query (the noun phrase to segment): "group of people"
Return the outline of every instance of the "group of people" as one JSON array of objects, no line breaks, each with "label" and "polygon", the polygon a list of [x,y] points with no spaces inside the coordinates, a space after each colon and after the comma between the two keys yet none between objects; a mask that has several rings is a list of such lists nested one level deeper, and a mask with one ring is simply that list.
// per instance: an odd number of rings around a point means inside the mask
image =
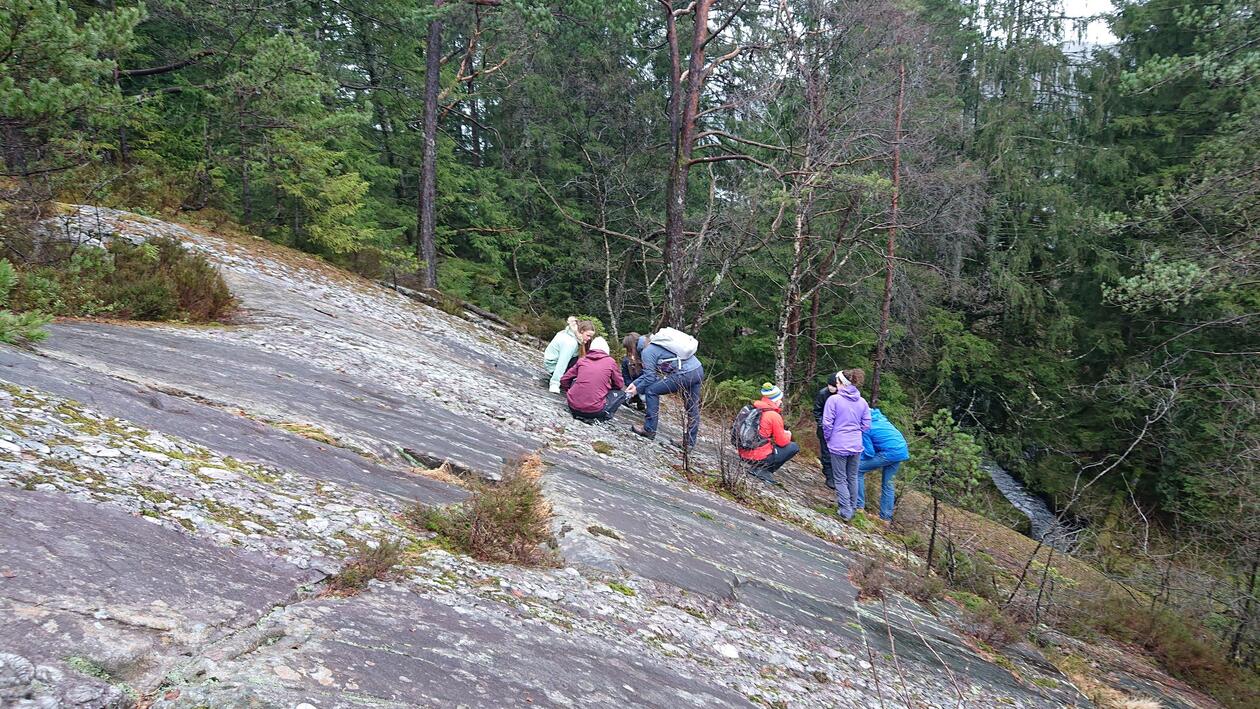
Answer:
[{"label": "group of people", "polygon": [[681,392],[686,411],[687,425],[684,439],[672,442],[680,447],[694,447],[699,433],[701,389],[705,369],[695,354],[699,344],[693,337],[672,328],[665,328],[650,336],[631,332],[622,340],[626,353],[619,367],[612,358],[607,340],[597,336],[593,322],[569,317],[566,328],[555,335],[544,352],[544,364],[550,375],[550,391],[557,394],[564,393],[570,413],[576,418],[587,421],[610,420],[619,408],[629,402],[644,413],[644,422],[631,427],[632,432],[647,439],[655,439],[659,423],[659,396]]},{"label": "group of people", "polygon": [[[593,322],[570,317],[564,330],[557,333],[545,350],[544,363],[550,375],[550,392],[564,394],[571,416],[584,421],[607,421],[627,402],[644,412],[644,423],[630,426],[633,433],[652,440],[657,435],[660,395],[681,393],[687,417],[685,439],[671,442],[680,447],[694,447],[699,432],[701,388],[705,370],[696,355],[699,343],[691,336],[667,327],[650,336],[630,332],[622,342],[626,354],[619,365],[612,357],[606,339],[598,337]],[[876,408],[871,408],[861,392],[865,371],[854,368],[833,373],[814,398],[813,408],[825,485],[836,492],[837,514],[847,522],[865,505],[865,472],[882,469],[879,518],[891,522],[895,500],[893,479],[910,454],[904,435]],[[731,440],[752,475],[773,485],[775,472],[801,451],[782,417],[783,390],[769,381],[762,386],[759,399],[739,411],[731,427]]]}]

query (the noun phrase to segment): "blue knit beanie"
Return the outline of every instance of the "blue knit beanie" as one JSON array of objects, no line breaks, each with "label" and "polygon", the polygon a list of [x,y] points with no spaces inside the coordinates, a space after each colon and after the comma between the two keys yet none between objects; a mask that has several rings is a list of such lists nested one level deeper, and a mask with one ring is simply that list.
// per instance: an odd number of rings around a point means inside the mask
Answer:
[{"label": "blue knit beanie", "polygon": [[767,382],[763,384],[761,391],[761,395],[766,398],[775,403],[779,403],[783,397],[783,392],[779,387],[771,383]]}]

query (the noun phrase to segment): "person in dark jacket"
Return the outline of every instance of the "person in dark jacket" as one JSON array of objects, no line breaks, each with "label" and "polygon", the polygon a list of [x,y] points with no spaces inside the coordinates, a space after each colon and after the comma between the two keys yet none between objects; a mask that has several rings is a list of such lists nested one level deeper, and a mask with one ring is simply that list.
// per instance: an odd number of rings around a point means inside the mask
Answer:
[{"label": "person in dark jacket", "polygon": [[604,338],[596,337],[590,344],[586,356],[578,360],[570,370],[562,376],[561,387],[566,390],[566,399],[570,413],[577,419],[589,421],[609,420],[620,406],[625,402],[624,381],[616,361],[610,356],[608,344]]},{"label": "person in dark jacket", "polygon": [[781,404],[784,394],[779,387],[771,383],[765,383],[761,389],[762,398],[751,405],[761,412],[758,433],[766,442],[757,448],[738,451],[741,458],[752,463],[749,467],[749,473],[766,482],[774,483],[773,474],[800,451],[799,445],[792,441],[792,434],[785,427],[781,412]]},{"label": "person in dark jacket", "polygon": [[[632,332],[623,337],[623,348],[626,353],[621,362],[621,370],[624,381],[633,383],[642,373],[643,368],[639,353],[638,342],[642,336],[636,332]],[[628,399],[627,404],[632,405],[639,411],[645,411],[645,404],[641,395],[637,393]]]},{"label": "person in dark jacket", "polygon": [[817,427],[816,432],[819,449],[819,455],[826,486],[831,489],[835,490],[835,483],[833,475],[830,453],[828,449],[822,426],[822,421],[827,400],[838,391],[834,372],[828,377],[827,384],[817,392],[813,404],[813,414]]},{"label": "person in dark jacket", "polygon": [[[871,428],[862,434],[864,450],[859,465],[860,475],[875,469],[882,469],[882,478],[879,515],[882,521],[890,522],[894,511],[895,497],[893,480],[901,464],[911,458],[906,440],[903,435],[878,408],[871,408]],[[862,509],[865,501],[864,482],[860,478],[856,505],[856,509]]]}]

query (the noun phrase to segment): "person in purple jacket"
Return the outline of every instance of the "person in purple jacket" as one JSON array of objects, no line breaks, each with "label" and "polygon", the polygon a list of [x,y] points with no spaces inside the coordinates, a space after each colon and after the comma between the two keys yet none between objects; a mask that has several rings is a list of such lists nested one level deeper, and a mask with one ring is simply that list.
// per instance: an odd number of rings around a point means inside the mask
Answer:
[{"label": "person in purple jacket", "polygon": [[837,514],[846,521],[850,521],[855,513],[855,505],[858,498],[858,487],[862,479],[859,473],[859,464],[863,449],[862,433],[871,428],[871,417],[869,405],[859,392],[859,388],[864,382],[864,372],[860,368],[838,372],[836,376],[838,391],[826,401],[822,421],[822,427],[827,449],[831,455],[833,475],[838,503]]}]

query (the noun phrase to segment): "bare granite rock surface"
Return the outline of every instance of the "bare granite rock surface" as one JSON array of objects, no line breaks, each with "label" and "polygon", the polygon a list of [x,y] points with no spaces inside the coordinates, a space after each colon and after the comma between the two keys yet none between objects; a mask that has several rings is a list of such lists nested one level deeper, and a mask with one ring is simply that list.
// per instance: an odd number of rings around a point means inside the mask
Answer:
[{"label": "bare granite rock surface", "polygon": [[[952,605],[928,609],[893,593],[886,603],[859,601],[848,572],[861,559],[902,554],[885,542],[767,489],[779,519],[739,506],[683,478],[676,449],[629,435],[630,411],[611,424],[578,423],[540,383],[540,352],[495,331],[271,245],[238,241],[106,209],[81,208],[65,218],[64,232],[94,239],[173,236],[217,261],[243,309],[240,323],[222,327],[61,323],[35,352],[0,347],[0,570],[0,690],[0,699],[35,706],[126,706],[138,699],[161,707],[536,706],[1040,707],[1089,706],[1089,702],[1030,646],[996,664],[960,635]],[[355,597],[323,595],[321,582],[356,549],[389,540],[416,541],[396,516],[408,503],[445,504],[463,499],[463,489],[412,472],[415,460],[494,480],[507,460],[535,450],[548,465],[543,486],[556,512],[556,537],[566,568],[530,569],[486,564],[433,548]],[[698,476],[715,471],[718,429],[707,429],[691,463]],[[88,697],[77,705],[61,696],[70,690]],[[677,432],[673,407],[664,434]]]}]

